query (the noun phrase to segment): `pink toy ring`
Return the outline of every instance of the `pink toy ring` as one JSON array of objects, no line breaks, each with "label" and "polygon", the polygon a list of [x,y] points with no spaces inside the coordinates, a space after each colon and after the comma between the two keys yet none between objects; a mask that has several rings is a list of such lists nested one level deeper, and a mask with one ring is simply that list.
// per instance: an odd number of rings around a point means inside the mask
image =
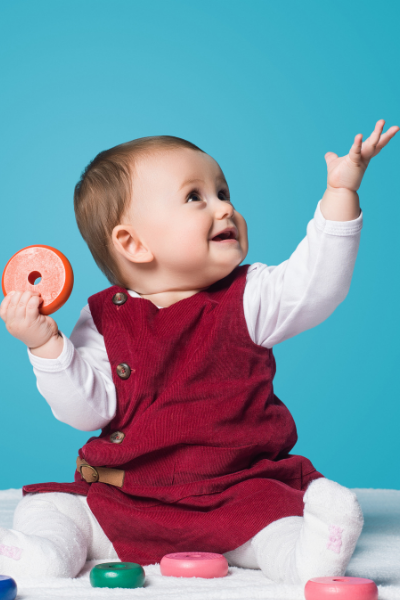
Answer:
[{"label": "pink toy ring", "polygon": [[162,575],[166,576],[185,577],[218,578],[226,576],[228,572],[228,565],[227,561],[223,555],[215,553],[201,552],[184,552],[180,553],[173,553],[165,555],[160,562],[160,567]]},{"label": "pink toy ring", "polygon": [[304,591],[306,600],[378,600],[378,589],[375,583],[369,579],[353,577],[321,577],[311,579],[307,582]]}]

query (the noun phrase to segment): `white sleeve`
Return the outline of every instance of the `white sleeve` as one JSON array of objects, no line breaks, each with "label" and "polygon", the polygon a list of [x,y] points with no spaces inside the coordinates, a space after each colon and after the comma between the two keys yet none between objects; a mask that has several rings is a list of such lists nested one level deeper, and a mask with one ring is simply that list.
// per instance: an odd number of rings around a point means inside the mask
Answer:
[{"label": "white sleeve", "polygon": [[359,245],[363,218],[362,212],[356,220],[342,222],[326,220],[321,213],[319,202],[312,220],[308,223],[306,236],[300,243],[289,259],[277,266],[270,266],[260,263],[254,263],[249,267],[244,295],[244,312],[250,336],[254,343],[270,348],[283,341],[317,325],[326,319],[345,298],[349,290]]},{"label": "white sleeve", "polygon": [[48,359],[37,357],[28,350],[28,355],[37,379],[37,386],[39,391],[49,404],[54,416],[59,420],[77,429],[85,431],[92,431],[103,428],[115,417],[117,403],[115,386],[112,380],[111,369],[104,343],[103,336],[97,331],[88,305],[83,308],[79,319],[73,330],[69,340],[63,333],[64,345],[61,355],[55,359]]}]

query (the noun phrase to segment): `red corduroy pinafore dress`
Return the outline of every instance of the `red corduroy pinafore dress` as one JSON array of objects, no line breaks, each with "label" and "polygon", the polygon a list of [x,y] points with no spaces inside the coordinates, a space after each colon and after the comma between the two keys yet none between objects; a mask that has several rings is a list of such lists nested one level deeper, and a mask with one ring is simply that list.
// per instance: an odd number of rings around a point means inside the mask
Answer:
[{"label": "red corduroy pinafore dress", "polygon": [[[285,516],[302,516],[304,490],[311,481],[322,476],[305,457],[289,454],[297,440],[296,427],[290,412],[274,394],[272,383],[276,368],[272,350],[254,344],[249,335],[243,309],[243,296],[248,265],[243,265],[208,289],[160,310],[150,300],[130,297],[121,307],[111,301],[117,292],[127,292],[122,288],[113,286],[91,297],[88,303],[97,329],[103,335],[117,392],[117,414],[98,437],[91,438],[78,452],[90,465],[125,469],[125,477],[122,489],[99,482],[89,485],[75,472],[75,483],[49,483],[24,486],[24,493],[58,491],[87,495],[88,504],[122,561],[132,561],[144,565],[158,562],[166,553],[180,551],[208,551],[224,553],[241,545],[270,523]],[[128,364],[132,372],[126,380],[118,376],[117,365]],[[118,431],[126,434],[121,444],[112,443],[109,436]]]}]

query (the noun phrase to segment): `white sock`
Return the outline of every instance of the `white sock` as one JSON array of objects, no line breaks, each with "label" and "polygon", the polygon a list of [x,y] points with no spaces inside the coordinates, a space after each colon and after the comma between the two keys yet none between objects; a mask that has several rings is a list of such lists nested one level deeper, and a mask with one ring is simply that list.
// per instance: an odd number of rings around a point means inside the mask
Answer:
[{"label": "white sock", "polygon": [[301,582],[305,584],[311,577],[338,576],[343,576],[353,554],[364,523],[362,512],[355,493],[333,481],[323,478],[312,481],[304,496],[304,522],[296,548],[296,565]]},{"label": "white sock", "polygon": [[[14,528],[9,530],[0,528],[0,573],[4,573],[12,577],[75,577],[85,564],[88,550],[88,541],[90,534],[90,525],[83,512],[82,504],[72,494],[50,493],[26,495],[17,507],[14,517]],[[57,496],[66,496],[65,503],[79,509],[82,523],[77,523],[68,516],[59,510],[51,499]]]},{"label": "white sock", "polygon": [[[14,578],[23,577],[74,577],[79,573],[86,561],[86,549],[79,542],[78,535],[73,544],[66,542],[68,546],[64,548],[52,540],[39,536],[30,536],[17,531],[0,528],[0,571]],[[71,520],[70,525],[74,526]]]},{"label": "white sock", "polygon": [[259,566],[269,579],[291,584],[305,584],[311,577],[336,576],[343,576],[353,553],[363,525],[362,511],[355,494],[350,490],[324,477],[311,482],[304,496],[305,507],[303,517],[288,517],[274,522],[260,532],[253,538],[252,543]]}]

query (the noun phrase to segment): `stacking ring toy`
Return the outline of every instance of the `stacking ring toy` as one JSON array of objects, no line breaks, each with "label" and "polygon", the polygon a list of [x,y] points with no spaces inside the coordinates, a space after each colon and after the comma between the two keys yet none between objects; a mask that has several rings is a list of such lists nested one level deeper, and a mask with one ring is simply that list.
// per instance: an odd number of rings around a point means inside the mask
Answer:
[{"label": "stacking ring toy", "polygon": [[15,600],[17,593],[17,587],[16,583],[14,579],[8,576],[0,575],[0,600]]},{"label": "stacking ring toy", "polygon": [[304,591],[306,600],[378,600],[378,589],[375,583],[369,579],[353,577],[322,577],[310,579],[307,583]]},{"label": "stacking ring toy", "polygon": [[145,573],[143,569],[139,564],[128,562],[111,562],[96,565],[90,572],[90,582],[93,587],[120,588],[136,588],[143,587],[145,579]]},{"label": "stacking ring toy", "polygon": [[41,314],[48,315],[55,312],[69,299],[73,286],[73,271],[68,259],[59,251],[49,246],[41,245],[37,245],[24,248],[12,256],[5,267],[2,278],[2,288],[5,296],[11,291],[24,291],[28,290],[40,292],[43,301],[39,308]]},{"label": "stacking ring toy", "polygon": [[160,565],[161,574],[165,576],[186,577],[216,578],[226,576],[228,572],[228,563],[224,556],[216,553],[200,552],[186,552],[181,553],[173,553],[165,555],[161,560]]}]

